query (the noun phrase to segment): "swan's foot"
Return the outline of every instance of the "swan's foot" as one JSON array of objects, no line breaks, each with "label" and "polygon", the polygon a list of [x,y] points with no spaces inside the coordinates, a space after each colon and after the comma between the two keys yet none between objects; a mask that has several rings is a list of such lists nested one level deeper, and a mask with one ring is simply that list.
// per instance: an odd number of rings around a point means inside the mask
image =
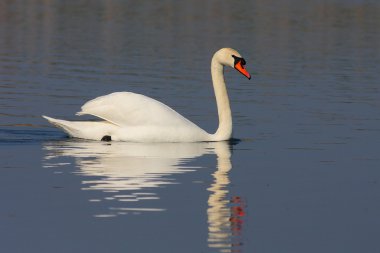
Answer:
[{"label": "swan's foot", "polygon": [[104,141],[108,142],[112,140],[111,137],[112,136],[106,135],[102,137],[101,141]]}]

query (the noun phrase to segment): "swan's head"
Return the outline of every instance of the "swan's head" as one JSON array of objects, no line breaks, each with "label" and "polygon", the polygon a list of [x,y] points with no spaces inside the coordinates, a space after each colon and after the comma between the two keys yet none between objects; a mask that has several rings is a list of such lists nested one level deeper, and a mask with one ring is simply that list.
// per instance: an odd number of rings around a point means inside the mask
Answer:
[{"label": "swan's head", "polygon": [[251,76],[245,67],[246,63],[245,59],[240,55],[240,53],[235,50],[231,48],[223,48],[219,50],[214,54],[214,58],[220,62],[218,63],[220,63],[226,66],[230,66],[230,67],[235,69],[245,76],[249,79],[251,79]]}]

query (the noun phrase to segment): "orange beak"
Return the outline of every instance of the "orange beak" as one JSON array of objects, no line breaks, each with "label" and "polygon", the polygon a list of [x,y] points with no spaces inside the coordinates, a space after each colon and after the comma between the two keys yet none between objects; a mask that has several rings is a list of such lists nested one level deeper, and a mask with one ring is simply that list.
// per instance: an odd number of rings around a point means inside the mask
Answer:
[{"label": "orange beak", "polygon": [[243,63],[242,65],[242,60],[238,61],[235,65],[234,68],[239,71],[239,72],[245,76],[250,80],[251,78],[251,76],[246,69],[245,70]]}]

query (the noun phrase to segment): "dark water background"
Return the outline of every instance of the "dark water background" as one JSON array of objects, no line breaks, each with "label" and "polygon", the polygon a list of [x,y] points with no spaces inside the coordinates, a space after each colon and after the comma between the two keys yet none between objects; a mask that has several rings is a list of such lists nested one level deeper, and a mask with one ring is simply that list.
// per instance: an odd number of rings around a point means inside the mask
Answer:
[{"label": "dark water background", "polygon": [[[55,1],[0,1],[0,252],[367,252],[380,252],[380,82],[380,3],[376,1],[353,0],[341,1]],[[132,91],[153,97],[169,105],[208,131],[213,133],[217,126],[217,115],[210,75],[210,61],[214,51],[226,46],[235,48],[244,56],[254,77],[250,82],[232,70],[225,70],[234,119],[234,136],[242,141],[238,143],[166,144],[101,143],[67,139],[65,135],[42,119],[41,114],[67,119],[76,119],[74,115],[85,101],[115,91]]]}]

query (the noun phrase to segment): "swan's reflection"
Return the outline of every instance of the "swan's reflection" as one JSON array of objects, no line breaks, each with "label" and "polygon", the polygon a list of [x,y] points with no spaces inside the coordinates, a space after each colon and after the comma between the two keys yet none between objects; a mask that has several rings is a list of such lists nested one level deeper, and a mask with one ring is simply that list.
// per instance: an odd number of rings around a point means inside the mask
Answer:
[{"label": "swan's reflection", "polygon": [[[44,167],[56,167],[62,165],[62,163],[56,163],[55,160],[60,161],[59,157],[75,157],[75,162],[79,169],[76,173],[86,178],[82,182],[83,185],[82,190],[96,190],[111,193],[112,196],[106,198],[106,200],[116,200],[122,202],[137,202],[126,204],[128,207],[117,208],[113,207],[109,208],[109,213],[96,215],[99,217],[108,217],[115,216],[126,211],[157,211],[164,210],[164,208],[146,208],[147,200],[159,199],[153,188],[175,183],[169,175],[192,171],[195,169],[188,165],[189,160],[209,153],[213,153],[213,144],[209,143],[175,143],[151,144],[118,142],[106,143],[102,143],[89,141],[70,140],[64,141],[46,143],[44,148],[47,152]],[[102,201],[102,199],[93,199],[90,201]],[[143,203],[143,207],[139,208]]]},{"label": "swan's reflection", "polygon": [[208,246],[224,252],[236,252],[240,244],[240,233],[242,224],[243,204],[239,197],[231,197],[228,191],[229,180],[228,173],[232,169],[230,144],[226,142],[204,143],[163,143],[151,144],[118,142],[106,143],[74,140],[70,139],[65,141],[50,142],[43,144],[46,151],[44,167],[60,167],[65,165],[59,157],[73,157],[79,169],[76,173],[84,177],[82,190],[95,190],[112,195],[108,197],[89,200],[96,202],[106,200],[118,201],[116,206],[115,202],[109,201],[110,205],[106,213],[94,215],[97,217],[113,217],[124,214],[149,211],[165,211],[164,207],[149,206],[149,201],[160,199],[154,189],[166,185],[175,183],[171,175],[177,173],[183,173],[196,170],[190,164],[191,159],[207,154],[217,154],[217,169],[213,175],[214,181],[208,189],[210,193],[207,212],[209,233],[208,238]]},{"label": "swan's reflection", "polygon": [[217,170],[213,173],[214,181],[208,189],[211,193],[208,200],[208,208],[207,212],[209,225],[208,244],[210,248],[216,248],[220,250],[220,252],[239,252],[242,245],[242,236],[243,220],[245,205],[243,200],[238,196],[230,196],[228,188],[230,182],[228,173],[232,169],[230,149],[224,145],[215,145],[215,152],[217,156]]}]

